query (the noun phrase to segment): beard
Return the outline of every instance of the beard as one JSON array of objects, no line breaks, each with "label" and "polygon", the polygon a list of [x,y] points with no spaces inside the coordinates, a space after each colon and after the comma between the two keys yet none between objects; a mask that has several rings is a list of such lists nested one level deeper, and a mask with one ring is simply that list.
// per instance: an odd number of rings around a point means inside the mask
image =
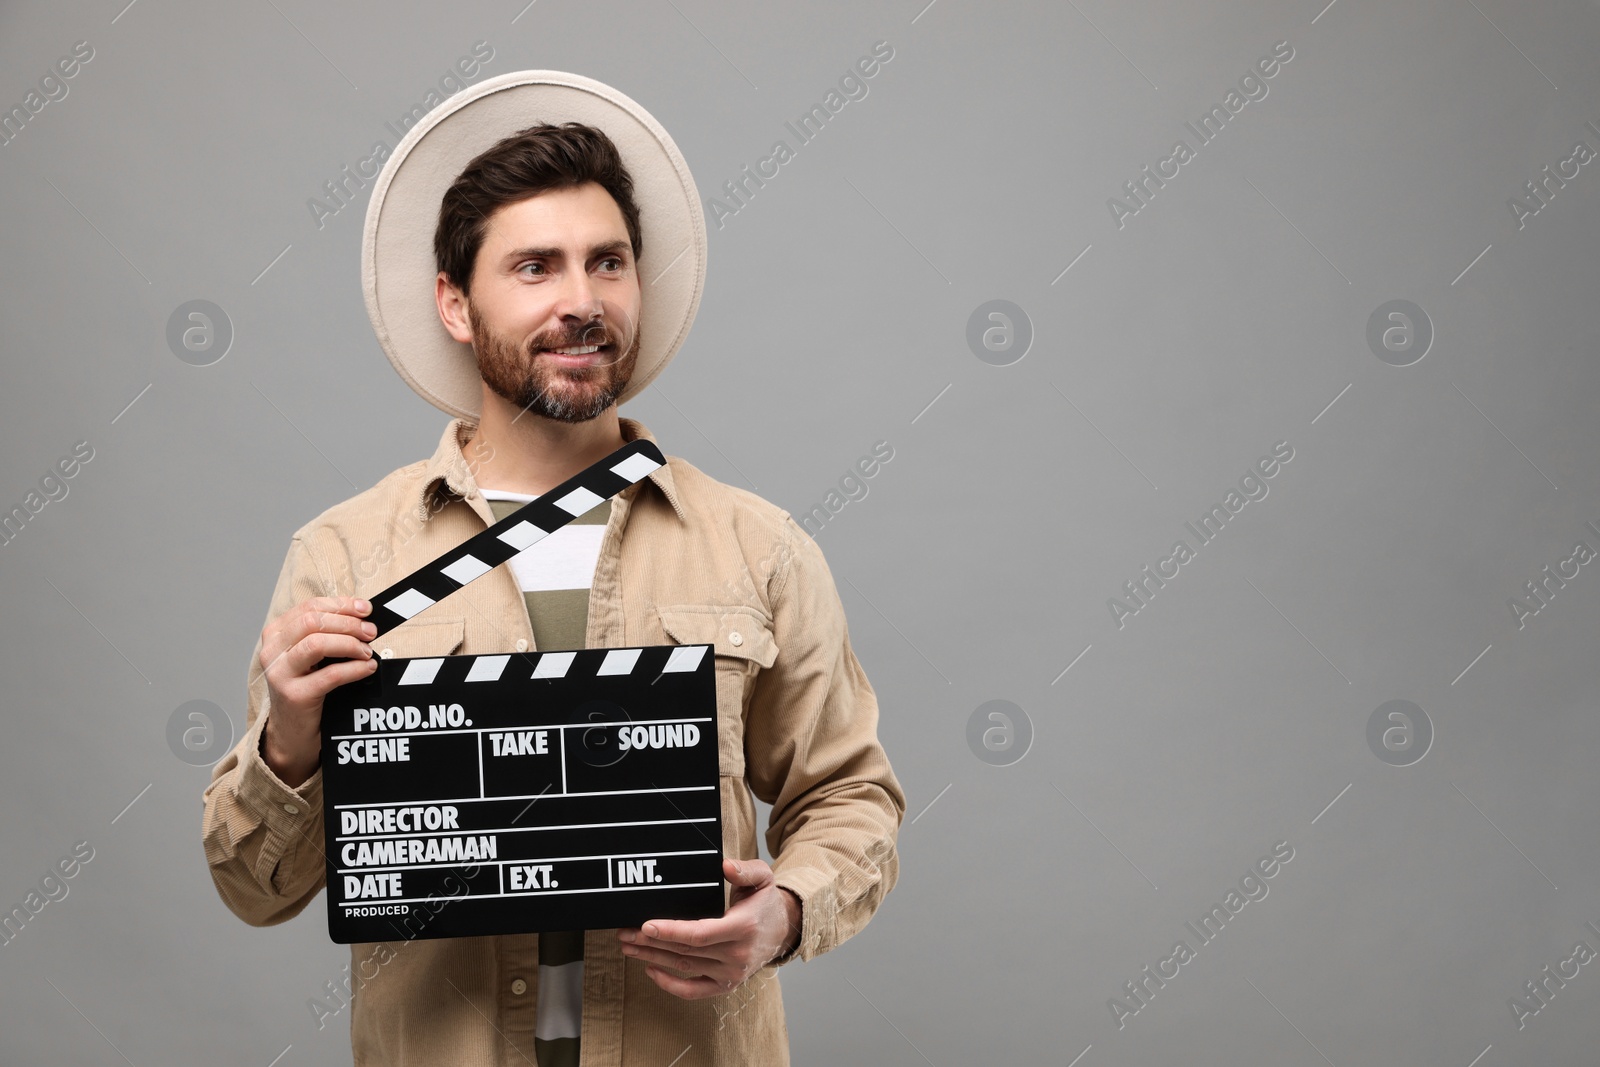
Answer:
[{"label": "beard", "polygon": [[540,334],[531,339],[525,348],[508,337],[493,330],[480,318],[469,302],[468,313],[473,335],[473,346],[481,378],[495,394],[523,410],[560,422],[579,423],[593,419],[610,407],[630,383],[640,348],[640,334],[635,333],[626,353],[620,358],[603,359],[600,363],[579,367],[560,366],[540,357],[542,350],[598,344],[612,346],[598,355],[612,357],[621,345],[610,324],[594,323],[566,335]]}]

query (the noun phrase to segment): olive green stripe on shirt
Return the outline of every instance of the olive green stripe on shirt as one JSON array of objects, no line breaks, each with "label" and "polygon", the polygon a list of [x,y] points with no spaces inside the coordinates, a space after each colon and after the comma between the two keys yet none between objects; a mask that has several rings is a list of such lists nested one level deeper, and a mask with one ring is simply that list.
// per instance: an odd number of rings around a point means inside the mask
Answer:
[{"label": "olive green stripe on shirt", "polygon": [[567,589],[525,592],[536,648],[543,651],[584,648],[589,596],[589,589]]},{"label": "olive green stripe on shirt", "polygon": [[[608,520],[612,500],[608,498],[586,512],[572,519],[567,525],[605,525]],[[487,501],[497,521],[502,519],[526,504],[526,501],[491,499]]]}]

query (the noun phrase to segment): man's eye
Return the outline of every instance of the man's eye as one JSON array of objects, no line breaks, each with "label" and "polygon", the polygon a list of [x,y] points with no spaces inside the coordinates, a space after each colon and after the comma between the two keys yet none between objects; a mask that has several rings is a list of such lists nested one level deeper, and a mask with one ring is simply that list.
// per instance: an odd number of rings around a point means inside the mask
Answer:
[{"label": "man's eye", "polygon": [[541,263],[531,262],[523,265],[518,271],[538,267],[541,273],[543,272],[543,267]]},{"label": "man's eye", "polygon": [[614,264],[614,266],[608,269],[614,270],[618,270],[622,269],[622,262],[619,257],[609,257],[601,262],[603,264]]}]

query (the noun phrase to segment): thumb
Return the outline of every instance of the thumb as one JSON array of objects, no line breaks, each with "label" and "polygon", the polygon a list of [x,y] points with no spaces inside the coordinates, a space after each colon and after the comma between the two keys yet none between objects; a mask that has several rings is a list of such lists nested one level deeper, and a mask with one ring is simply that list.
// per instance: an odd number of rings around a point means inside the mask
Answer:
[{"label": "thumb", "polygon": [[728,881],[737,887],[759,888],[773,880],[773,873],[770,867],[765,861],[758,859],[749,859],[739,860],[729,857],[724,860],[724,871]]}]

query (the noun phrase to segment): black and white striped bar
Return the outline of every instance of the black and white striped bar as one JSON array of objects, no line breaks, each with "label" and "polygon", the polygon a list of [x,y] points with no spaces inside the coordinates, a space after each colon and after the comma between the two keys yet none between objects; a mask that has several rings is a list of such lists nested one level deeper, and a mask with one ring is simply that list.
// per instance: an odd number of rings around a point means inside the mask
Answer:
[{"label": "black and white striped bar", "polygon": [[[574,679],[591,670],[594,678],[632,674],[643,665],[664,674],[694,671],[711,645],[703,645],[657,646],[484,655],[469,655],[396,660],[404,667],[393,683],[397,695],[404,696],[403,687],[431,685],[435,683],[536,682],[553,679]],[[594,653],[579,661],[582,652]],[[519,661],[520,667],[511,667],[513,659]],[[524,669],[533,663],[531,675]]]},{"label": "black and white striped bar", "polygon": [[374,675],[333,690],[324,701],[322,732],[323,803],[330,936],[340,943],[636,926],[651,918],[704,918],[724,913],[720,768],[713,645],[697,644],[380,660]]},{"label": "black and white striped bar", "polygon": [[382,635],[564,526],[665,464],[665,457],[654,443],[642,438],[628,444],[524,506],[412,574],[370,598],[373,608],[368,618]]}]

